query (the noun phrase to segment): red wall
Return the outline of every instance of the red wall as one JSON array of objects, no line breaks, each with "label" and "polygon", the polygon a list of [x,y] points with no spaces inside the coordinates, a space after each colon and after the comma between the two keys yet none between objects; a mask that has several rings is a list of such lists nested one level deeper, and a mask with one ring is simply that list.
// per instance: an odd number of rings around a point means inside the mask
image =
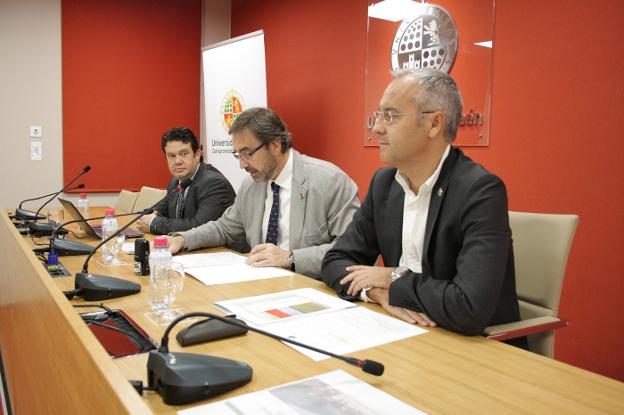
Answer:
[{"label": "red wall", "polygon": [[[560,314],[571,320],[571,326],[558,332],[556,350],[557,359],[624,381],[624,355],[621,351],[624,338],[624,313],[620,298],[624,290],[624,244],[621,239],[624,232],[624,123],[624,55],[621,44],[624,39],[624,2],[619,0],[587,2],[579,0],[497,0],[493,81],[493,102],[490,147],[466,149],[466,153],[502,177],[507,184],[511,210],[580,214],[580,222],[571,253],[563,291]],[[284,117],[293,133],[295,146],[305,153],[330,160],[345,169],[365,193],[371,173],[380,166],[377,149],[362,146],[367,15],[367,0],[327,0],[305,1],[271,0],[232,0],[232,37],[260,29],[265,31],[269,105]]]},{"label": "red wall", "polygon": [[187,126],[199,134],[200,96],[201,0],[181,0],[173,2],[168,0],[62,0],[63,143],[64,177],[65,183],[75,176],[85,165],[90,164],[94,169],[80,180],[87,185],[88,192],[115,192],[123,188],[137,190],[143,185],[165,187],[170,176],[160,144],[162,133],[175,126]]}]

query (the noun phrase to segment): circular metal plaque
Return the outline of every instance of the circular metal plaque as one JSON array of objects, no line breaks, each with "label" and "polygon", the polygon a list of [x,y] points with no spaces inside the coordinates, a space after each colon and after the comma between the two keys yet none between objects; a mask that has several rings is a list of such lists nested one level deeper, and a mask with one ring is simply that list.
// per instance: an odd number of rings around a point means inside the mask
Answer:
[{"label": "circular metal plaque", "polygon": [[448,73],[452,67],[457,53],[457,32],[453,19],[447,11],[438,5],[427,4],[420,15],[413,19],[407,19],[403,21],[397,30],[392,46],[391,55],[391,66],[393,70],[398,70],[412,68],[423,68],[432,67]]}]

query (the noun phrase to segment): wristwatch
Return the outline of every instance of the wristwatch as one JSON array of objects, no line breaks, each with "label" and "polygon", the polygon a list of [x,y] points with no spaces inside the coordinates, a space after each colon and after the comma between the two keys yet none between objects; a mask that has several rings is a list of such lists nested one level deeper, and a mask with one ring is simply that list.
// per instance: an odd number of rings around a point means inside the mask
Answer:
[{"label": "wristwatch", "polygon": [[295,272],[295,265],[294,256],[292,251],[290,251],[287,260],[291,271]]},{"label": "wristwatch", "polygon": [[402,277],[407,274],[410,270],[408,267],[403,266],[399,266],[394,269],[391,274],[391,283],[395,282],[398,279]]}]

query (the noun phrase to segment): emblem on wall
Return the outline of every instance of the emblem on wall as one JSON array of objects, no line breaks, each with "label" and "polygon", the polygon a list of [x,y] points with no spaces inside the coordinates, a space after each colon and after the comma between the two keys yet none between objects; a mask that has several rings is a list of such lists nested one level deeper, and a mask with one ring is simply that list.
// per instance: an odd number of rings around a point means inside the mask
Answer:
[{"label": "emblem on wall", "polygon": [[220,110],[221,114],[221,120],[224,128],[226,132],[228,131],[239,114],[243,112],[245,108],[244,102],[241,95],[234,89],[230,89],[227,93],[222,102]]},{"label": "emblem on wall", "polygon": [[404,20],[398,28],[393,41],[391,52],[391,65],[393,70],[398,70],[412,68],[423,68],[432,67],[448,73],[452,67],[457,53],[457,32],[455,24],[449,13],[438,5],[428,4],[418,17]]}]

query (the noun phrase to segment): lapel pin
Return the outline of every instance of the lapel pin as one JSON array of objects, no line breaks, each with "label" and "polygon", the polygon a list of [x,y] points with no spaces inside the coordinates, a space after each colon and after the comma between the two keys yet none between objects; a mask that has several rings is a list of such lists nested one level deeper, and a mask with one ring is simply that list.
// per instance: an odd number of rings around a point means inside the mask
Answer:
[{"label": "lapel pin", "polygon": [[299,197],[301,201],[302,200],[304,199],[304,194],[303,193],[299,193]]},{"label": "lapel pin", "polygon": [[440,187],[437,192],[437,196],[440,197],[441,197],[443,193],[443,189]]}]

